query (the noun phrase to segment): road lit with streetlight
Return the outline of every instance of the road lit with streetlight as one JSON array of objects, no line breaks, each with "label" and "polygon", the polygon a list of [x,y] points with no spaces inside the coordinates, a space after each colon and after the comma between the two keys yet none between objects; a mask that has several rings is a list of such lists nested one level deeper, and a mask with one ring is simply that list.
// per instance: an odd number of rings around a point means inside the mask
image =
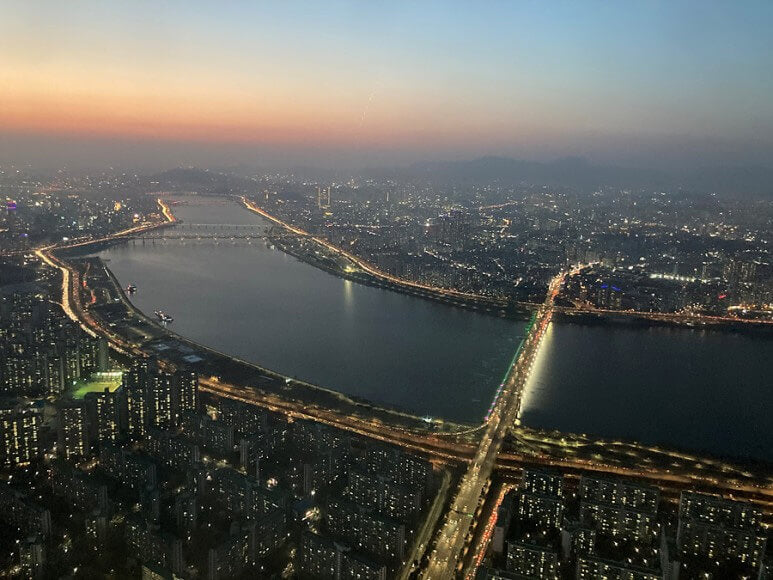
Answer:
[{"label": "road lit with streetlight", "polygon": [[503,441],[520,408],[521,396],[529,376],[533,362],[553,313],[554,301],[567,273],[561,272],[551,280],[545,302],[535,314],[524,339],[520,356],[513,363],[503,383],[501,392],[490,414],[476,453],[461,481],[445,520],[439,532],[424,578],[452,578],[456,576],[463,548],[468,540],[475,513],[495,465]]}]

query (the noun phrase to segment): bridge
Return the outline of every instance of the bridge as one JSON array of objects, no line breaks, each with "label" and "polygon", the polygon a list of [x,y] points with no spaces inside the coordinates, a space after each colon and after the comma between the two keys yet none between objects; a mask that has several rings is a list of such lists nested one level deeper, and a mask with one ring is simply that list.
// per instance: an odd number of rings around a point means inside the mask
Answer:
[{"label": "bridge", "polygon": [[465,546],[471,538],[472,526],[480,500],[485,494],[486,486],[495,466],[504,439],[520,408],[522,392],[528,379],[533,362],[553,313],[555,299],[567,273],[561,272],[551,281],[545,302],[534,315],[528,328],[518,357],[512,364],[505,379],[500,386],[500,393],[488,417],[484,432],[474,456],[461,480],[446,517],[437,535],[435,548],[430,556],[430,562],[422,577],[426,579],[455,578],[461,570]]},{"label": "bridge", "polygon": [[244,240],[267,239],[273,226],[260,224],[217,224],[195,223],[183,223],[177,222],[172,228],[152,230],[132,235],[123,236],[123,239],[147,241],[182,240]]},{"label": "bridge", "polygon": [[256,234],[240,234],[218,233],[203,234],[199,233],[171,233],[167,234],[150,234],[123,238],[134,241],[181,240],[244,240],[267,239],[269,234],[254,233]]},{"label": "bridge", "polygon": [[220,230],[263,231],[271,229],[272,226],[261,224],[216,224],[198,223],[178,222],[175,229],[182,230],[189,229],[210,230]]}]

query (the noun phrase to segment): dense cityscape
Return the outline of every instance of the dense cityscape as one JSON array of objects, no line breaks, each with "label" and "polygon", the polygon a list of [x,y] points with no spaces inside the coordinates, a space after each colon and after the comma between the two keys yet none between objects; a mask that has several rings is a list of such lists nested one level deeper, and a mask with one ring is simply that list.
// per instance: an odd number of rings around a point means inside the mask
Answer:
[{"label": "dense cityscape", "polygon": [[112,3],[0,0],[0,458],[0,579],[275,580],[773,580],[773,103],[771,92],[773,4],[751,0],[736,2],[402,2]]},{"label": "dense cityscape", "polygon": [[[8,209],[2,233],[6,252],[20,252],[44,241],[77,240],[85,232],[96,237],[133,226],[155,207],[153,197],[123,199],[115,192],[144,192],[156,184],[173,191],[195,187],[198,193],[216,193],[225,187],[232,193],[252,195],[268,213],[357,256],[387,275],[424,285],[490,298],[504,304],[541,302],[552,274],[567,264],[592,264],[563,291],[566,303],[577,308],[771,319],[769,306],[773,300],[773,275],[769,261],[770,204],[762,201],[738,201],[709,194],[615,190],[600,190],[587,194],[546,187],[514,188],[475,186],[466,188],[352,178],[345,184],[314,183],[294,175],[241,177],[190,170],[177,170],[152,179],[120,174],[42,180],[10,168],[3,172],[3,183],[19,210]],[[291,251],[305,253],[307,241],[289,231],[278,231],[275,237]],[[45,193],[55,188],[73,193],[64,198]]]},{"label": "dense cityscape", "polygon": [[[555,305],[534,313],[532,327],[560,307],[566,316],[613,312],[679,314],[660,323],[748,325],[762,333],[773,318],[770,302],[773,284],[766,244],[771,218],[752,203],[727,206],[718,197],[598,192],[589,197],[542,188],[500,191],[477,187],[466,197],[448,188],[363,180],[364,185],[327,186],[292,177],[229,177],[229,191],[216,191],[226,176],[190,169],[148,177],[119,175],[45,181],[5,169],[2,326],[3,462],[8,484],[2,492],[3,520],[10,534],[2,557],[5,574],[40,577],[78,576],[363,578],[477,576],[482,578],[549,577],[677,578],[712,574],[716,577],[765,577],[771,561],[766,549],[771,489],[768,468],[757,466],[747,501],[729,498],[727,489],[653,482],[587,468],[564,472],[534,459],[520,465],[518,477],[492,463],[499,449],[515,449],[506,436],[521,399],[505,390],[487,425],[503,428],[502,436],[484,433],[486,459],[465,475],[465,454],[437,453],[440,436],[473,449],[477,438],[454,426],[426,427],[411,448],[355,426],[316,420],[258,397],[233,396],[235,385],[257,381],[265,395],[279,395],[288,383],[265,372],[236,377],[227,389],[228,363],[179,343],[175,356],[157,347],[165,322],[149,320],[156,334],[131,321],[131,289],[116,288],[100,260],[89,257],[89,247],[140,239],[161,243],[190,236],[200,243],[217,243],[216,231],[195,231],[175,219],[174,208],[191,196],[224,196],[275,218],[264,238],[281,249],[341,277],[389,278],[391,291],[415,293],[418,284],[428,300],[456,299],[463,308],[483,307],[513,316],[555,296]],[[444,547],[445,510],[460,514],[458,547]],[[470,477],[481,482],[461,509],[453,505],[456,486]],[[385,429],[422,430],[381,410]],[[727,217],[715,223],[701,222],[707,203]],[[438,549],[453,550],[443,571],[433,568]],[[62,292],[62,270],[73,271],[74,285]],[[231,241],[253,234],[243,228],[222,234]],[[299,390],[289,401],[314,400],[314,393]],[[566,276],[548,288],[545,277],[560,270]],[[524,387],[515,370],[511,379],[517,393]]]},{"label": "dense cityscape", "polygon": [[540,302],[553,273],[566,264],[595,264],[573,287],[566,289],[566,299],[574,305],[619,310],[672,313],[685,311],[717,315],[770,316],[765,307],[773,299],[767,235],[770,225],[769,207],[722,202],[714,196],[696,196],[638,191],[597,191],[588,196],[541,188],[519,190],[485,187],[439,189],[368,181],[360,185],[309,185],[291,182],[287,184],[267,183],[268,187],[281,187],[277,192],[266,189],[264,208],[279,217],[355,254],[390,275],[428,285],[511,301]]}]

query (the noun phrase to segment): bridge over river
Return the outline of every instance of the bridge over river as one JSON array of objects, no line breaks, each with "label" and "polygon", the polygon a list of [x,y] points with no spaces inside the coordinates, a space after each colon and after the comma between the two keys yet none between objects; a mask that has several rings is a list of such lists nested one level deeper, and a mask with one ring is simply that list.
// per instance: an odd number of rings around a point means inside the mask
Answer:
[{"label": "bridge over river", "polygon": [[264,224],[214,224],[177,222],[173,227],[143,232],[123,237],[134,241],[195,240],[246,240],[267,239],[272,230],[273,226]]},{"label": "bridge over river", "polygon": [[462,563],[462,550],[470,539],[470,533],[477,507],[493,470],[505,437],[519,411],[523,389],[526,383],[545,331],[553,313],[555,298],[566,276],[566,272],[561,272],[551,281],[545,302],[534,315],[518,354],[502,384],[502,388],[487,419],[481,440],[473,458],[460,482],[445,519],[437,535],[435,548],[430,556],[430,562],[423,576],[427,580],[456,577]]}]

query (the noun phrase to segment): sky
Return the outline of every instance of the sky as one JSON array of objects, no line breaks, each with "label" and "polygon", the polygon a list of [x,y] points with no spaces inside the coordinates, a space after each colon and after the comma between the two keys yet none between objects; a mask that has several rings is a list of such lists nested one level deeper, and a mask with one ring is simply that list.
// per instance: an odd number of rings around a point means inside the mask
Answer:
[{"label": "sky", "polygon": [[141,1],[0,1],[0,161],[182,163],[188,161],[374,165],[498,155],[540,160],[579,155],[597,163],[641,166],[773,164],[773,1],[656,1],[397,1],[254,2]]}]

